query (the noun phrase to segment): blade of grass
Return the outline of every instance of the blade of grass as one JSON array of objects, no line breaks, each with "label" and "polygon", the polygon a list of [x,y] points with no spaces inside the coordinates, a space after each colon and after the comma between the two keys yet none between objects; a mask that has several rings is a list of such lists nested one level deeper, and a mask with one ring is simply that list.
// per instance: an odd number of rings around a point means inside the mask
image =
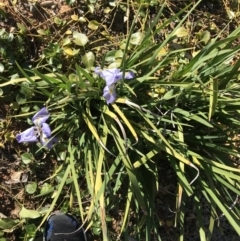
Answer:
[{"label": "blade of grass", "polygon": [[[104,150],[100,148],[100,152],[97,164],[97,170],[95,184],[95,197],[97,197],[97,195],[102,186],[103,186],[102,192],[99,198],[100,209],[99,210],[99,216],[101,220],[102,226],[103,239],[104,241],[108,241],[107,227],[106,222],[106,217],[105,204],[104,197],[105,183],[103,183],[102,178],[102,174],[104,155]],[[102,140],[104,145],[106,145],[107,141],[107,126],[104,126],[102,136]]]},{"label": "blade of grass", "polygon": [[209,112],[209,120],[210,122],[211,118],[215,112],[216,108],[217,108],[218,94],[218,80],[216,79],[210,78],[210,82],[211,81],[209,89],[210,89],[210,95]]},{"label": "blade of grass", "polygon": [[138,137],[134,129],[128,120],[120,109],[116,104],[112,104],[112,105],[114,109],[119,115],[127,126],[130,131],[135,139],[136,141],[133,145],[137,144],[138,140]]},{"label": "blade of grass", "polygon": [[71,167],[72,166],[68,165],[65,171],[64,175],[58,188],[55,194],[55,196],[47,212],[41,222],[37,228],[38,231],[40,228],[44,223],[54,208],[55,205],[57,201],[60,196],[62,190],[64,186],[71,169]]},{"label": "blade of grass", "polygon": [[81,198],[80,192],[80,188],[78,184],[78,176],[77,176],[75,167],[74,162],[74,155],[75,149],[73,148],[72,147],[70,142],[68,146],[68,151],[69,157],[67,159],[70,163],[72,175],[74,184],[75,190],[77,196],[78,204],[80,211],[80,215],[82,220],[84,220],[83,214],[84,214]]},{"label": "blade of grass", "polygon": [[230,215],[228,210],[226,209],[222,203],[218,198],[216,193],[215,192],[216,189],[211,186],[211,187],[208,185],[207,184],[204,180],[200,180],[202,184],[202,186],[206,191],[212,199],[213,203],[214,201],[218,207],[221,211],[226,217],[231,225],[235,230],[238,234],[239,236],[240,234],[239,224],[236,219],[235,221],[233,217],[233,216]]},{"label": "blade of grass", "polygon": [[[124,148],[125,150],[124,145],[114,124],[111,119],[106,116],[105,125],[107,125],[112,134],[118,149],[120,153],[120,156],[126,168],[129,178],[131,182],[132,189],[144,213],[148,213],[147,212],[144,200],[141,193],[135,172],[129,157],[128,154],[125,153]],[[107,124],[106,122],[107,120]]]}]

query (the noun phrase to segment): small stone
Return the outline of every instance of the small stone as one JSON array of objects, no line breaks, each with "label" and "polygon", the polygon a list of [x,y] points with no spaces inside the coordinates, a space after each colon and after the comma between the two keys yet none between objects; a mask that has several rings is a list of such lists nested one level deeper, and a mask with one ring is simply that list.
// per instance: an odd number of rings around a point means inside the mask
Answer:
[{"label": "small stone", "polygon": [[32,5],[31,3],[30,8],[30,12],[33,13],[37,10],[36,5]]},{"label": "small stone", "polygon": [[53,1],[52,1],[44,1],[39,4],[43,7],[50,7],[55,4],[54,3]]}]

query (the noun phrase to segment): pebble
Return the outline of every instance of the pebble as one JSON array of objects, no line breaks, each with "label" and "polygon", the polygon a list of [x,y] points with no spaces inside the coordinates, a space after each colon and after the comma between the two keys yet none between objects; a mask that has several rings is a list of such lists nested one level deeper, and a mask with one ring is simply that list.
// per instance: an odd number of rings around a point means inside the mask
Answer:
[{"label": "pebble", "polygon": [[43,7],[50,7],[55,4],[54,3],[53,1],[52,1],[44,1],[39,4]]},{"label": "pebble", "polygon": [[29,9],[30,7],[30,12],[33,13],[37,10],[37,8],[35,4],[34,5],[30,4]]}]

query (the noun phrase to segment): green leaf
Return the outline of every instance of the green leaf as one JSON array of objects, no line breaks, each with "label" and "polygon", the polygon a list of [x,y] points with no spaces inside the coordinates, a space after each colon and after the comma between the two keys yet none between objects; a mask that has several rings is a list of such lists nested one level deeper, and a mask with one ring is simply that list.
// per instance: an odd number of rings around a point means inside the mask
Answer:
[{"label": "green leaf", "polygon": [[21,108],[21,112],[26,113],[28,113],[30,109],[30,106],[24,106],[22,107]]},{"label": "green leaf", "polygon": [[209,108],[209,122],[214,113],[217,107],[218,95],[218,80],[216,79],[210,78],[210,87],[209,85],[210,92],[210,96],[209,101],[210,99]]},{"label": "green leaf", "polygon": [[72,5],[77,1],[75,0],[66,0],[66,2],[68,5]]},{"label": "green leaf", "polygon": [[38,211],[34,210],[27,209],[23,206],[19,214],[20,217],[23,218],[29,218],[34,219],[40,217],[40,213]]},{"label": "green leaf", "polygon": [[80,50],[79,49],[75,49],[68,47],[64,47],[63,49],[64,53],[70,56],[74,56],[78,54]]},{"label": "green leaf", "polygon": [[57,17],[54,18],[54,23],[58,25],[61,25],[63,21],[61,21],[63,20]]},{"label": "green leaf", "polygon": [[20,94],[19,94],[16,96],[16,100],[19,105],[26,103],[26,98],[24,95]]},{"label": "green leaf", "polygon": [[[68,77],[69,81],[72,82],[77,82],[79,79],[78,75],[71,73]],[[64,159],[63,158],[63,160],[64,160]]]},{"label": "green leaf", "polygon": [[143,34],[142,32],[135,32],[137,33],[133,33],[130,38],[130,43],[133,45],[139,45],[140,44],[142,40],[144,35]]},{"label": "green leaf", "polygon": [[48,33],[48,32],[42,29],[38,29],[37,32],[39,34],[44,36],[49,34]]},{"label": "green leaf", "polygon": [[105,56],[105,61],[108,62],[114,62],[115,60],[115,55],[117,51],[118,50],[110,50],[112,51],[108,51]]},{"label": "green leaf", "polygon": [[100,23],[95,20],[93,20],[88,23],[88,28],[92,30],[97,30],[100,24]]},{"label": "green leaf", "polygon": [[122,50],[118,50],[117,52],[116,50],[115,57],[116,59],[121,58],[123,58],[124,54]]},{"label": "green leaf", "polygon": [[13,228],[17,225],[17,220],[13,220],[9,218],[0,218],[0,229],[3,230],[9,230]]},{"label": "green leaf", "polygon": [[206,30],[207,31],[203,31],[200,36],[200,42],[202,42],[206,45],[209,41],[211,37],[210,32]]},{"label": "green leaf", "polygon": [[81,46],[85,46],[88,42],[89,41],[87,36],[84,34],[80,33],[76,31],[74,31],[73,34],[73,40],[74,38],[73,42],[78,45]]},{"label": "green leaf", "polygon": [[70,44],[71,42],[70,38],[66,37],[68,38],[64,38],[62,41],[62,46],[65,46]]},{"label": "green leaf", "polygon": [[25,33],[27,32],[27,28],[22,24],[21,23],[17,23],[18,28],[20,29],[20,33],[24,34]]},{"label": "green leaf", "polygon": [[179,29],[178,27],[174,33],[174,35],[176,35],[178,37],[184,37],[188,36],[189,32],[188,34],[187,28],[186,30],[184,27],[179,27]]},{"label": "green leaf", "polygon": [[10,104],[10,108],[14,110],[18,110],[20,106],[19,105],[17,102],[13,102]]},{"label": "green leaf", "polygon": [[4,67],[0,62],[0,72],[1,74],[4,70]]},{"label": "green leaf", "polygon": [[31,182],[33,183],[28,183],[25,187],[26,192],[30,194],[32,194],[36,191],[37,187],[37,183],[35,182]]},{"label": "green leaf", "polygon": [[43,194],[50,192],[52,192],[52,188],[53,189],[51,184],[45,183],[44,183],[41,189],[40,193]]},{"label": "green leaf", "polygon": [[21,156],[21,158],[24,164],[28,164],[32,162],[34,160],[33,156],[29,153],[23,153]]},{"label": "green leaf", "polygon": [[35,224],[29,224],[25,226],[25,229],[27,233],[29,239],[30,238],[34,238],[35,234],[37,230]]},{"label": "green leaf", "polygon": [[204,125],[209,127],[213,127],[208,121],[202,118],[196,114],[194,114],[179,108],[175,108],[173,111],[174,113],[178,113],[184,116],[188,119],[191,119],[196,121]]},{"label": "green leaf", "polygon": [[95,57],[94,53],[90,51],[91,52],[87,52],[82,58],[82,61],[86,68],[86,69],[90,70],[93,66],[95,61]]}]

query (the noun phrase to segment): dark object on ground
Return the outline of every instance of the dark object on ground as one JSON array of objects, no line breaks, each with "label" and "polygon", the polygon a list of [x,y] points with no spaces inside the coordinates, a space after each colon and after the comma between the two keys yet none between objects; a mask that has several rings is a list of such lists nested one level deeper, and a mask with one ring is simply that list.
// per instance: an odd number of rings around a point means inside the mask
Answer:
[{"label": "dark object on ground", "polygon": [[56,212],[49,216],[49,217],[46,223],[43,236],[43,241],[87,241],[85,233],[83,228],[80,228],[81,226],[80,222],[74,217],[72,215],[68,214],[64,214],[60,212]]}]

